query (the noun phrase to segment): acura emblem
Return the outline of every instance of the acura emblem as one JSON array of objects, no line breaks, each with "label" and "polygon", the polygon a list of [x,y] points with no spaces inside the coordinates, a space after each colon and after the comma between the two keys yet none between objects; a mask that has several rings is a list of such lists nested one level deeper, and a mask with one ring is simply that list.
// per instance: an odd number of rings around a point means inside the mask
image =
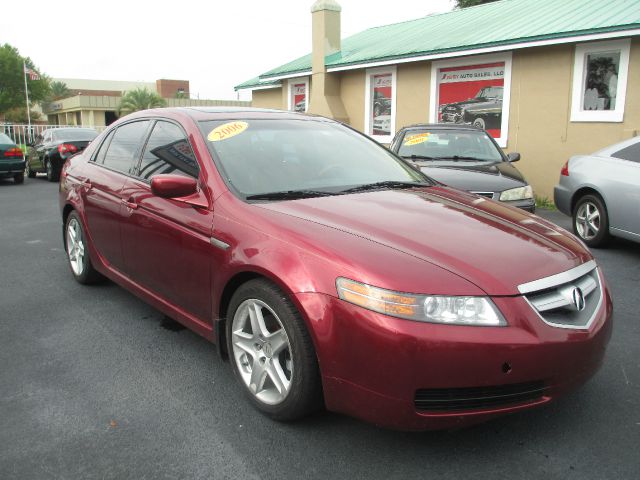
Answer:
[{"label": "acura emblem", "polygon": [[579,287],[575,287],[572,291],[572,301],[577,311],[581,311],[584,310],[585,306],[585,302],[584,295],[582,291]]}]

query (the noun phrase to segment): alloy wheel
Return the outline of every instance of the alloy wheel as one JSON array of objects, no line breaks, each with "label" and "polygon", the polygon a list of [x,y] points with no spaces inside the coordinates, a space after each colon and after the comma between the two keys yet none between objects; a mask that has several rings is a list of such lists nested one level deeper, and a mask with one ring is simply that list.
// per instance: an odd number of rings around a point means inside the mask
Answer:
[{"label": "alloy wheel", "polygon": [[585,240],[590,240],[596,237],[600,230],[600,212],[598,208],[594,203],[588,202],[584,202],[578,208],[575,221],[576,230],[581,238]]},{"label": "alloy wheel", "polygon": [[262,301],[257,299],[246,299],[237,309],[232,322],[232,336],[231,341],[233,352],[233,358],[243,381],[251,393],[260,401],[269,405],[277,405],[284,401],[291,388],[291,383],[294,371],[291,344],[282,323],[272,308]]},{"label": "alloy wheel", "polygon": [[66,240],[67,253],[72,270],[76,276],[80,276],[83,273],[85,261],[85,247],[83,239],[81,226],[76,218],[72,218],[67,225]]}]

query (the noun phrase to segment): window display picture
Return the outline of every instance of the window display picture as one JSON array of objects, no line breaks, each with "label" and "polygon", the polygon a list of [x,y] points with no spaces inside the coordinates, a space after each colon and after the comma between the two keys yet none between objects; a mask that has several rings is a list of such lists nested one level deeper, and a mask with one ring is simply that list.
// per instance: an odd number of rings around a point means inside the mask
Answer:
[{"label": "window display picture", "polygon": [[373,135],[391,135],[391,116],[392,94],[392,74],[371,75],[372,92],[371,105],[370,111],[371,115],[370,128]]},{"label": "window display picture", "polygon": [[294,84],[292,88],[292,103],[291,101],[293,111],[298,112],[305,112],[307,99],[306,98],[306,83],[301,83],[299,84]]},{"label": "window display picture", "polygon": [[588,53],[585,58],[586,63],[583,96],[583,110],[615,110],[616,106],[616,99],[618,87],[618,74],[620,62],[620,51],[611,51],[607,52]]},{"label": "window display picture", "polygon": [[500,138],[503,115],[503,101],[505,62],[491,63],[440,68],[437,73],[438,82],[437,86],[438,102],[438,122],[444,123],[469,124],[484,129],[495,138]]}]

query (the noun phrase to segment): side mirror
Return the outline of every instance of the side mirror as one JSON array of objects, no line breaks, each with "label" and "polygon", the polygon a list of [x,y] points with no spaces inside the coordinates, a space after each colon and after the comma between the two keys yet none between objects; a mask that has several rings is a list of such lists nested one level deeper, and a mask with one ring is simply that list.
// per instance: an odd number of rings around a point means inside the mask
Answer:
[{"label": "side mirror", "polygon": [[519,153],[517,152],[512,152],[507,155],[508,161],[512,163],[515,162],[519,161],[520,159],[521,158]]},{"label": "side mirror", "polygon": [[158,174],[151,179],[151,190],[154,195],[163,198],[176,198],[185,197],[197,193],[198,189],[197,180],[191,177],[187,177],[179,175],[169,174]]}]

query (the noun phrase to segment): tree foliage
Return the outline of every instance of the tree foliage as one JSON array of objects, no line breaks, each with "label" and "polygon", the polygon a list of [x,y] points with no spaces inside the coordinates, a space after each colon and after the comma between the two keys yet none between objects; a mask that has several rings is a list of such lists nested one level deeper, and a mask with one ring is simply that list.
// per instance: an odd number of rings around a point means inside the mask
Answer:
[{"label": "tree foliage", "polygon": [[25,62],[27,67],[40,74],[40,80],[32,80],[27,77],[30,104],[33,105],[46,99],[50,90],[48,77],[38,71],[29,57],[22,57],[16,48],[8,44],[0,45],[0,114],[4,115],[7,111],[15,109],[23,109],[26,116],[25,80],[25,76],[23,68],[23,62]]},{"label": "tree foliage", "polygon": [[459,9],[461,9],[478,5],[489,3],[491,3],[498,0],[456,0],[456,4],[455,7]]},{"label": "tree foliage", "polygon": [[119,117],[136,111],[167,106],[166,105],[166,101],[157,93],[141,88],[127,91],[122,98],[118,110]]},{"label": "tree foliage", "polygon": [[60,81],[53,81],[50,85],[51,89],[49,97],[49,100],[52,101],[63,99],[68,97],[73,96],[73,92],[69,89],[65,83]]}]

